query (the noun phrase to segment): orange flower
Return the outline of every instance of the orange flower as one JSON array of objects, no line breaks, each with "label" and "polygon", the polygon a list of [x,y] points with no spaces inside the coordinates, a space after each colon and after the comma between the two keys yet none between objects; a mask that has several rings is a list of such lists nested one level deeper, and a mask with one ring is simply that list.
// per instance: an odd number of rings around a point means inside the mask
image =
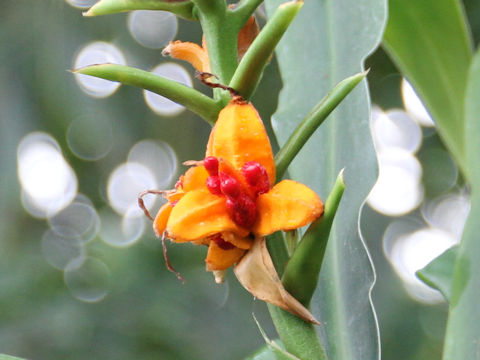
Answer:
[{"label": "orange flower", "polygon": [[[162,53],[163,55],[189,62],[197,71],[210,73],[210,67],[207,46],[204,36],[202,39],[202,46],[191,42],[186,42],[178,41],[170,42],[168,46],[163,49]],[[238,55],[239,60],[241,59],[259,32],[259,26],[254,16],[251,16],[243,28],[239,32],[237,41]]]},{"label": "orange flower", "polygon": [[233,100],[220,112],[217,122],[210,135],[204,160],[194,164],[180,179],[175,189],[167,194],[168,201],[159,211],[152,226],[158,236],[165,236],[176,242],[191,242],[198,245],[208,245],[207,270],[213,271],[226,269],[239,261],[247,250],[251,248],[254,238],[264,237],[276,231],[296,229],[312,222],[323,214],[323,204],[317,195],[306,186],[291,180],[284,180],[271,187],[275,180],[275,166],[271,146],[263,124],[255,108],[250,104]]}]

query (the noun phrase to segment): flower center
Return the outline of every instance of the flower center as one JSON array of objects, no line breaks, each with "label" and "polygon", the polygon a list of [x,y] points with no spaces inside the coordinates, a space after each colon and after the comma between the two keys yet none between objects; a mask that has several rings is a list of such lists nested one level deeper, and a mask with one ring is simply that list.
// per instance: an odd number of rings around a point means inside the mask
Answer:
[{"label": "flower center", "polygon": [[224,172],[219,169],[219,160],[212,155],[204,159],[203,163],[210,176],[206,179],[206,185],[208,189],[212,194],[226,197],[226,205],[229,216],[239,225],[246,228],[251,228],[254,224],[257,218],[256,199],[258,195],[268,192],[270,188],[270,183],[266,169],[260,163],[251,161],[244,164],[238,173],[238,177],[233,176]]},{"label": "flower center", "polygon": [[223,250],[229,250],[234,248],[235,246],[229,242],[225,241],[222,237],[221,234],[216,234],[211,237],[211,240],[215,242],[217,246],[218,246]]}]

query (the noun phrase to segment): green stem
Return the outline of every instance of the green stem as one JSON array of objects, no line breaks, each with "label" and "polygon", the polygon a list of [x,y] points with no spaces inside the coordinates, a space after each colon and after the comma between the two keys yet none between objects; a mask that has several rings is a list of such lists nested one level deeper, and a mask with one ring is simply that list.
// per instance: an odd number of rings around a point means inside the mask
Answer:
[{"label": "green stem", "polygon": [[[345,188],[342,169],[326,202],[323,216],[311,224],[286,266],[283,276],[282,282],[286,290],[304,305],[308,307],[311,298],[318,284],[318,278],[333,220],[342,197]],[[267,304],[276,329],[287,351],[301,359],[327,360],[327,356],[323,347],[319,340],[313,325],[273,305]],[[271,243],[281,243],[272,239]]]},{"label": "green stem", "polygon": [[328,116],[368,73],[368,71],[354,75],[343,80],[334,87],[331,92],[324,97],[303,120],[297,127],[285,144],[276,155],[275,160],[277,172],[277,179],[281,179],[291,162],[302,148],[307,141]]},{"label": "green stem", "polygon": [[88,11],[84,12],[84,16],[95,16],[111,14],[135,10],[158,10],[169,11],[182,18],[190,20],[198,20],[193,13],[193,4],[191,1],[171,2],[156,0],[102,0],[93,5]]},{"label": "green stem", "polygon": [[276,46],[296,15],[303,5],[303,1],[294,0],[283,4],[278,7],[274,14],[261,31],[250,46],[243,57],[234,74],[229,86],[237,91],[246,99],[250,98],[257,86],[263,73],[265,67],[271,58]]},{"label": "green stem", "polygon": [[308,306],[318,283],[318,278],[334,218],[341,200],[345,187],[342,170],[338,176],[331,192],[326,201],[325,206],[324,214],[310,225],[294,253],[287,264],[282,280],[285,289],[306,307]]},{"label": "green stem", "polygon": [[73,73],[88,75],[108,80],[120,82],[124,84],[137,86],[166,97],[173,101],[183,105],[193,112],[199,115],[209,123],[213,125],[217,118],[220,108],[219,104],[209,97],[196,90],[172,80],[164,78],[149,72],[127,66],[111,64],[100,64],[86,67],[74,70]]},{"label": "green stem", "polygon": [[[223,84],[228,84],[238,64],[237,38],[240,27],[233,23],[231,13],[227,11],[227,7],[224,0],[192,0],[197,8],[197,12],[205,38],[208,50],[211,72],[219,78],[219,82]],[[227,92],[216,91],[215,94],[225,94]],[[227,101],[227,94],[221,99]]]}]

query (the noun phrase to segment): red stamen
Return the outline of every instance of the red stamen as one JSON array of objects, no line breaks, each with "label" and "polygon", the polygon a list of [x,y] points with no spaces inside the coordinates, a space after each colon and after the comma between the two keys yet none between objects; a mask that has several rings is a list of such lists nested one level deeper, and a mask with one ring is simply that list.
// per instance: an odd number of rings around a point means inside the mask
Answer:
[{"label": "red stamen", "polygon": [[227,210],[231,218],[239,225],[246,228],[251,228],[254,224],[256,220],[257,215],[256,206],[255,202],[245,193],[241,193],[236,199],[231,198],[227,198],[226,203]]},{"label": "red stamen", "polygon": [[222,238],[221,234],[216,234],[211,238],[216,244],[218,246],[223,250],[229,250],[234,248],[235,246],[232,244],[226,241]]},{"label": "red stamen", "polygon": [[204,166],[208,173],[212,176],[218,175],[218,169],[219,163],[218,159],[212,156],[207,156],[203,161]]},{"label": "red stamen", "polygon": [[242,173],[245,177],[246,181],[252,188],[252,189],[256,195],[262,194],[268,192],[270,188],[270,183],[266,169],[260,163],[251,161],[244,164],[241,169]]},{"label": "red stamen", "polygon": [[240,193],[240,185],[237,179],[236,179],[232,176],[222,172],[219,173],[221,192],[226,196],[232,198],[237,198]]},{"label": "red stamen", "polygon": [[206,181],[206,185],[208,189],[212,194],[217,195],[221,195],[222,193],[221,189],[220,180],[219,176],[209,176]]}]

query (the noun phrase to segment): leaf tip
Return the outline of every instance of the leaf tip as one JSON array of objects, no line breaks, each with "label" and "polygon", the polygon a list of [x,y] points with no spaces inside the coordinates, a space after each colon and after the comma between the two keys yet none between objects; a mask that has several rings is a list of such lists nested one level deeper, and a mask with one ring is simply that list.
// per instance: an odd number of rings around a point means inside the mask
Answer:
[{"label": "leaf tip", "polygon": [[95,5],[91,7],[86,11],[82,12],[82,16],[87,17],[93,17],[97,15],[95,12],[95,10],[96,6]]},{"label": "leaf tip", "polygon": [[345,187],[345,183],[344,176],[345,168],[342,168],[339,173],[338,176],[339,181],[341,181],[341,182]]}]

